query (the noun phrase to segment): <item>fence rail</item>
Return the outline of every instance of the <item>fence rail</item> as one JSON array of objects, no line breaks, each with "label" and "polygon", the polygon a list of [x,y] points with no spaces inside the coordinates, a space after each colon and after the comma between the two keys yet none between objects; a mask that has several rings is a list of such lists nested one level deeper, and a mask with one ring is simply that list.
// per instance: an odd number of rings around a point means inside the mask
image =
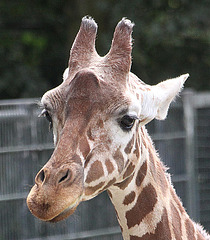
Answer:
[{"label": "fence rail", "polygon": [[68,240],[88,239],[96,238],[96,237],[100,239],[102,237],[106,237],[110,236],[121,235],[121,231],[119,226],[117,227],[111,227],[103,229],[100,229],[88,231],[73,233],[75,234],[60,235],[42,238],[43,239],[38,238],[28,239],[26,240],[55,240],[59,239]]},{"label": "fence rail", "polygon": [[[52,134],[48,130],[48,123],[43,119],[37,117],[40,111],[37,105],[38,99],[22,99],[20,100],[12,100],[0,101],[0,240],[10,239],[39,240],[37,239],[47,240],[66,239],[70,240],[77,239],[108,239],[117,240],[122,238],[115,214],[114,209],[105,193],[103,193],[93,200],[80,204],[75,215],[62,222],[55,225],[44,223],[34,218],[28,211],[25,201],[28,191],[33,184],[35,175],[42,166],[46,163],[53,151]],[[210,93],[198,93],[188,90],[183,93],[182,97],[176,103],[172,104],[167,120],[163,121],[152,121],[148,126],[148,130],[152,137],[163,161],[170,167],[169,171],[172,175],[172,180],[178,194],[181,198],[188,212],[195,220],[200,221],[205,226],[207,230],[210,230],[210,123]]]}]

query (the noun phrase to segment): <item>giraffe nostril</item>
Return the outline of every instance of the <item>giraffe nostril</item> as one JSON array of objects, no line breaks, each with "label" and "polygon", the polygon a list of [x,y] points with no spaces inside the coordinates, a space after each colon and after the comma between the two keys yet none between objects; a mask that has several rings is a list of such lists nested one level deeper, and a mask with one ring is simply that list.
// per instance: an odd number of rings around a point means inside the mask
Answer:
[{"label": "giraffe nostril", "polygon": [[37,175],[35,181],[37,184],[42,183],[44,182],[45,176],[44,170],[41,170]]},{"label": "giraffe nostril", "polygon": [[60,183],[64,181],[69,178],[70,174],[70,170],[69,169],[65,172],[64,172],[63,176],[59,179],[58,183]]}]

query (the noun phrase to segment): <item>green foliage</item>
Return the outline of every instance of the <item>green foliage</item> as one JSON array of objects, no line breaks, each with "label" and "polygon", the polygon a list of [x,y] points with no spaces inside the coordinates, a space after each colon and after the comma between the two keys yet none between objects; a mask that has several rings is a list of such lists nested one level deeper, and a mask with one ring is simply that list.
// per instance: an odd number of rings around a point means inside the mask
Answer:
[{"label": "green foliage", "polygon": [[125,16],[132,20],[135,24],[133,36],[134,38],[133,61],[132,71],[147,83],[154,84],[164,79],[189,72],[191,77],[186,86],[201,90],[210,89],[210,56],[209,52],[210,40],[210,25],[208,0],[197,1],[183,0],[150,0],[146,1],[140,0],[106,0],[102,1],[88,0],[60,0],[44,1],[40,0],[34,1],[22,0],[21,2],[13,0],[9,1],[1,0],[0,6],[0,98],[39,97],[48,89],[57,86],[62,80],[62,73],[67,64],[69,50],[80,25],[81,18],[85,15],[90,15],[94,17],[99,26],[97,44],[97,49],[100,55],[106,54],[109,49],[114,28],[119,20]]}]

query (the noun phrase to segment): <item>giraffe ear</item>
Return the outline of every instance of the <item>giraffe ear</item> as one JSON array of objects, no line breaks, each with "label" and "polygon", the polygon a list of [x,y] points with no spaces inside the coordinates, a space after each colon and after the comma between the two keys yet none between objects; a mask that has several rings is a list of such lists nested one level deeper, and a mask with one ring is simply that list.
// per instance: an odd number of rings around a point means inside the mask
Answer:
[{"label": "giraffe ear", "polygon": [[141,110],[140,119],[142,123],[142,125],[144,125],[149,122],[155,118],[159,120],[163,120],[166,118],[170,104],[179,93],[182,90],[184,83],[189,76],[189,74],[185,74],[173,79],[166,80],[158,84],[153,86],[148,86],[147,84],[147,90],[143,91],[142,98]]},{"label": "giraffe ear", "polygon": [[159,120],[163,120],[166,118],[170,104],[179,93],[182,89],[185,82],[189,76],[189,74],[185,74],[173,79],[166,80],[152,87],[153,95],[154,93],[155,105],[157,105],[158,106],[157,111],[155,118]]}]

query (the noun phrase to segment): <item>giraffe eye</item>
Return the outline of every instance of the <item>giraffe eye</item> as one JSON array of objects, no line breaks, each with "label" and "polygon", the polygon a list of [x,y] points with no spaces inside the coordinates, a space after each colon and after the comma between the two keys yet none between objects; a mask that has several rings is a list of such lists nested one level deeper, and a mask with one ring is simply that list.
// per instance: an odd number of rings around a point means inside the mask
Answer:
[{"label": "giraffe eye", "polygon": [[136,116],[132,116],[126,115],[122,117],[119,122],[120,126],[122,129],[123,130],[127,131],[131,130],[131,129],[133,126],[135,122],[135,121],[137,118]]}]

